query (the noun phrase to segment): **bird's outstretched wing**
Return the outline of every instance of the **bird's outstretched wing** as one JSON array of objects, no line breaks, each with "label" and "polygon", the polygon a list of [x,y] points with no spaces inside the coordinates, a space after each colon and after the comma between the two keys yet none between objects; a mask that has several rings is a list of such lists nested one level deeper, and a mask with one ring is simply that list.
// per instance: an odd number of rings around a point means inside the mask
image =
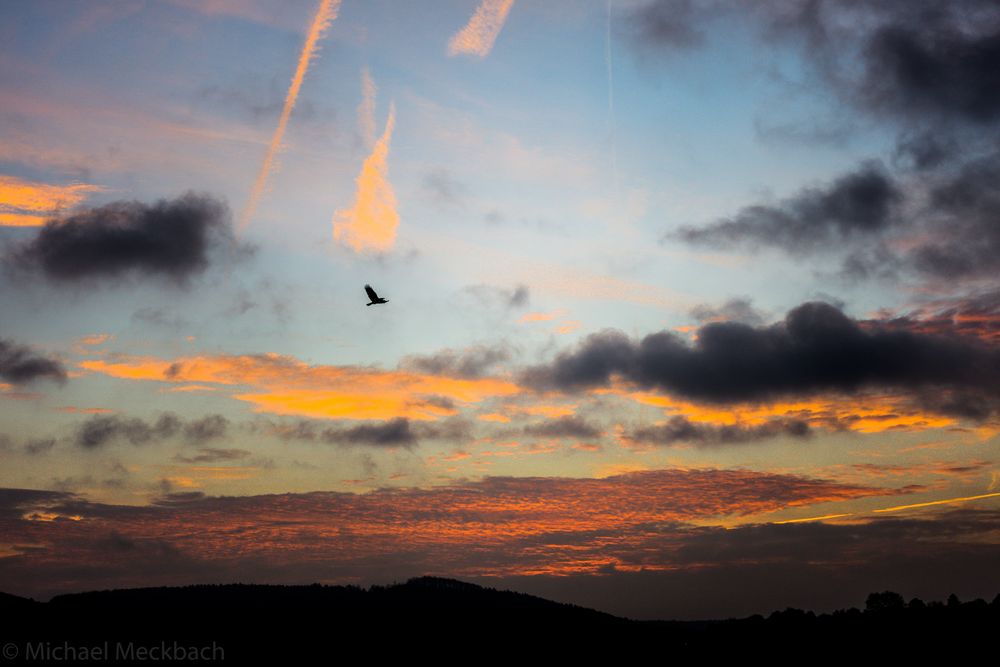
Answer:
[{"label": "bird's outstretched wing", "polygon": [[371,286],[366,284],[365,286],[365,290],[368,296],[371,301],[377,301],[379,297]]}]

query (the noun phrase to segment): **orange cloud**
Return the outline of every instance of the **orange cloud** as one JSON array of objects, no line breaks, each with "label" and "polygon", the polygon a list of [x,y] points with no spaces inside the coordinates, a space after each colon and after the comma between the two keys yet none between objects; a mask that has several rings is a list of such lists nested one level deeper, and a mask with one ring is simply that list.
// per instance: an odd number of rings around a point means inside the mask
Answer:
[{"label": "orange cloud", "polygon": [[572,333],[576,331],[580,328],[581,324],[579,321],[574,320],[570,320],[559,326],[554,329],[554,333],[563,335]]},{"label": "orange cloud", "polygon": [[512,420],[510,418],[502,414],[494,413],[490,413],[488,414],[482,414],[478,416],[478,419],[483,421],[503,423],[508,423]]},{"label": "orange cloud", "polygon": [[389,250],[394,246],[399,220],[394,191],[388,179],[388,160],[389,148],[395,120],[395,109],[391,106],[384,132],[365,161],[356,182],[357,186],[354,205],[349,209],[339,210],[334,214],[333,235],[335,240],[348,246],[358,253],[370,250],[380,252]]},{"label": "orange cloud", "polygon": [[726,406],[703,405],[675,399],[670,396],[645,392],[636,392],[617,387],[606,392],[625,395],[639,403],[664,408],[668,414],[683,416],[693,422],[730,425],[742,424],[752,426],[764,424],[775,418],[798,419],[816,427],[843,428],[862,433],[876,433],[894,430],[920,430],[949,427],[956,423],[952,418],[924,413],[906,405],[902,399],[889,396],[843,397],[833,396],[802,401],[787,401],[763,405],[741,404]]},{"label": "orange cloud", "polygon": [[35,215],[18,213],[0,212],[0,226],[13,227],[30,227],[43,226],[50,217]]},{"label": "orange cloud", "polygon": [[109,414],[115,412],[114,410],[109,408],[92,407],[60,406],[55,408],[58,412],[88,414]]},{"label": "orange cloud", "polygon": [[565,309],[559,309],[549,312],[532,312],[524,314],[518,321],[523,324],[524,323],[551,321],[565,315],[568,311]]},{"label": "orange cloud", "polygon": [[78,183],[61,186],[29,181],[10,176],[0,175],[0,226],[39,226],[58,214],[61,210],[75,206],[94,193],[104,191],[102,187],[90,184]]},{"label": "orange cloud", "polygon": [[[860,487],[804,477],[739,470],[674,469],[627,472],[604,478],[496,477],[429,488],[395,488],[362,493],[323,492],[219,498],[186,496],[145,507],[87,504],[54,492],[31,492],[38,500],[22,503],[19,511],[57,519],[49,522],[10,521],[7,538],[11,544],[39,544],[28,560],[35,568],[54,561],[77,567],[95,557],[105,563],[117,553],[83,551],[98,543],[92,538],[115,532],[137,543],[166,543],[189,558],[226,563],[235,554],[246,554],[262,562],[286,562],[304,557],[334,566],[380,561],[390,553],[421,559],[414,566],[428,573],[444,572],[450,576],[594,572],[607,565],[653,569],[677,568],[680,552],[695,526],[722,517],[750,517],[791,507],[898,494],[897,490]],[[179,468],[168,479],[179,486],[235,469]],[[57,518],[82,514],[83,521],[69,523]],[[134,561],[136,553],[123,554]],[[102,571],[122,571],[112,566]]]},{"label": "orange cloud", "polygon": [[244,230],[252,218],[265,188],[267,179],[273,167],[274,161],[281,147],[283,137],[291,114],[295,104],[310,62],[317,50],[319,40],[335,18],[339,9],[340,0],[321,0],[320,5],[314,17],[298,60],[297,66],[288,90],[280,119],[268,148],[247,202],[238,221],[238,231]]},{"label": "orange cloud", "polygon": [[112,360],[83,360],[79,365],[84,369],[123,379],[169,382],[183,385],[221,385],[234,389],[232,397],[252,404],[257,412],[330,419],[384,419],[403,417],[419,420],[431,420],[456,413],[455,408],[445,406],[449,402],[469,404],[517,393],[520,389],[511,382],[492,378],[469,379],[349,366],[308,365],[290,356],[269,353],[257,355],[230,355],[187,357],[171,361],[149,357],[118,357]]},{"label": "orange cloud", "polygon": [[514,0],[483,0],[467,24],[450,39],[448,46],[448,53],[453,56],[458,54],[465,53],[484,57],[489,54],[497,37],[505,22]]}]

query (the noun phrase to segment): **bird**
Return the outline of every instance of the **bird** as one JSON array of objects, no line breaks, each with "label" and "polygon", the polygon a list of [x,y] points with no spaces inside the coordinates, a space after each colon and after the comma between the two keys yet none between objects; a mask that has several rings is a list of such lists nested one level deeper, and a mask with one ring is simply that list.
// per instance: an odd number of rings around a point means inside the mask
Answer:
[{"label": "bird", "polygon": [[365,286],[365,290],[371,303],[367,303],[366,306],[388,303],[388,299],[380,298],[375,291],[371,286],[366,284]]}]

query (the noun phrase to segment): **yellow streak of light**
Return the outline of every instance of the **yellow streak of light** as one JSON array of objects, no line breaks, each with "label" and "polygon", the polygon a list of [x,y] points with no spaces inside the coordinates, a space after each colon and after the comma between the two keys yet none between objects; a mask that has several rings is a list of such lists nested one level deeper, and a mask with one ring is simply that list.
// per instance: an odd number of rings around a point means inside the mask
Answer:
[{"label": "yellow streak of light", "polygon": [[791,524],[809,522],[821,521],[825,520],[852,516],[852,513],[842,513],[840,514],[833,514],[821,516],[804,518],[794,519],[772,522],[774,525]]},{"label": "yellow streak of light", "polygon": [[945,504],[960,503],[1000,496],[1000,492],[991,493],[973,496],[955,498],[905,505],[873,510],[873,512],[880,513],[900,511],[908,509],[918,508]]}]

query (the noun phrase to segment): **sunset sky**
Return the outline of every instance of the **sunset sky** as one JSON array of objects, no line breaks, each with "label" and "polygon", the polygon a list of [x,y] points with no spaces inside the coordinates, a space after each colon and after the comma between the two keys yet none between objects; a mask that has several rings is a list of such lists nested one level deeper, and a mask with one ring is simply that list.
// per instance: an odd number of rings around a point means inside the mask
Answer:
[{"label": "sunset sky", "polygon": [[[81,3],[14,0],[0,8],[0,591],[38,597],[97,588],[224,582],[373,584],[429,573],[519,590],[639,618],[719,618],[799,605],[818,610],[861,604],[873,589],[929,598],[993,596],[1000,592],[1000,10],[994,1],[756,0],[113,0]],[[366,282],[390,303],[367,307]]]}]

